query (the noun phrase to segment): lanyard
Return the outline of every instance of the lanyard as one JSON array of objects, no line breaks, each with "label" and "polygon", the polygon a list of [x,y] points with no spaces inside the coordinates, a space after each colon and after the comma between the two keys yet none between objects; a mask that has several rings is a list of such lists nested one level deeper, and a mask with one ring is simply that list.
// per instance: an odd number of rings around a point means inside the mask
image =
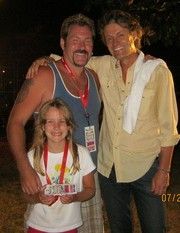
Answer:
[{"label": "lanyard", "polygon": [[[59,179],[59,183],[61,184],[63,183],[65,170],[67,158],[68,152],[68,141],[66,140],[64,148],[62,163],[60,171]],[[47,184],[51,184],[51,181],[47,173],[48,156],[48,147],[47,142],[44,146],[44,158],[45,172],[46,176]]]},{"label": "lanyard", "polygon": [[73,78],[74,84],[75,87],[78,92],[79,97],[80,97],[83,108],[86,109],[88,104],[89,93],[88,86],[88,81],[85,87],[85,90],[83,91],[79,89],[75,82],[75,75],[72,71],[63,57],[62,56],[61,61],[62,63],[65,68],[71,77]]}]

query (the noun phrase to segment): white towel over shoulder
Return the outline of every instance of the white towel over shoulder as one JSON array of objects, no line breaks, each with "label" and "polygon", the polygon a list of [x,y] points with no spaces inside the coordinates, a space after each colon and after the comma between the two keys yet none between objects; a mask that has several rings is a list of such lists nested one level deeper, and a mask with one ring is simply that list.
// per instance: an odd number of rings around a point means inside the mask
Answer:
[{"label": "white towel over shoulder", "polygon": [[152,73],[154,70],[160,63],[165,65],[166,67],[166,63],[161,59],[152,59],[145,62],[144,61],[144,55],[141,51],[136,61],[133,79],[133,83],[130,95],[126,98],[124,105],[123,125],[123,129],[129,133],[130,134],[132,133],[135,127],[140,106],[143,93],[145,87],[150,78]]}]

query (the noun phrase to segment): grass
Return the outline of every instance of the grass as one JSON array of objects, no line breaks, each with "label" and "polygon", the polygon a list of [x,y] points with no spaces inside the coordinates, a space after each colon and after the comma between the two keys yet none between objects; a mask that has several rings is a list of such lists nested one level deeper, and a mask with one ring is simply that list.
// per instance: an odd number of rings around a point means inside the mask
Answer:
[{"label": "grass", "polygon": [[6,143],[0,143],[0,232],[5,233],[19,233],[23,232],[23,214],[25,210],[26,206],[26,204],[21,196],[21,188],[19,183],[19,179],[15,164],[13,159],[10,153]]},{"label": "grass", "polygon": [[[26,204],[23,199],[18,175],[14,161],[8,147],[7,143],[2,142],[0,145],[0,232],[5,233],[23,233],[23,216],[26,208]],[[168,195],[163,197],[166,198],[167,209],[167,213],[168,233],[180,233],[180,160],[179,155],[180,149],[179,144],[176,149],[173,161],[173,166],[172,175],[170,188],[168,190]],[[133,203],[133,219],[135,228],[134,233],[141,233],[135,207]],[[109,233],[108,222],[105,217],[105,227],[106,233]]]}]

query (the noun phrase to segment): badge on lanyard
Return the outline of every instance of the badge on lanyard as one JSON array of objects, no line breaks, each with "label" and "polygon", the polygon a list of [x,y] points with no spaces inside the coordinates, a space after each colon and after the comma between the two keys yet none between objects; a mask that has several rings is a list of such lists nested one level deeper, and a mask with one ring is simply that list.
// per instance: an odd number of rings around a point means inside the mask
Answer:
[{"label": "badge on lanyard", "polygon": [[46,195],[51,195],[58,196],[70,194],[75,194],[77,193],[77,189],[75,184],[47,184],[45,188],[44,193]]},{"label": "badge on lanyard", "polygon": [[96,143],[95,134],[95,130],[94,126],[88,126],[84,128],[85,132],[85,142],[86,146],[90,152],[92,152],[96,151]]}]

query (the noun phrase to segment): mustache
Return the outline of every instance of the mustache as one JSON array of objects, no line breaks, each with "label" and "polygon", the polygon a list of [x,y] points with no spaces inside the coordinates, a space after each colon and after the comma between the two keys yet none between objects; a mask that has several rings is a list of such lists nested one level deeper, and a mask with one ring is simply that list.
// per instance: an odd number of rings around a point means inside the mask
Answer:
[{"label": "mustache", "polygon": [[73,53],[78,53],[87,54],[89,53],[85,50],[79,49],[77,50]]}]

